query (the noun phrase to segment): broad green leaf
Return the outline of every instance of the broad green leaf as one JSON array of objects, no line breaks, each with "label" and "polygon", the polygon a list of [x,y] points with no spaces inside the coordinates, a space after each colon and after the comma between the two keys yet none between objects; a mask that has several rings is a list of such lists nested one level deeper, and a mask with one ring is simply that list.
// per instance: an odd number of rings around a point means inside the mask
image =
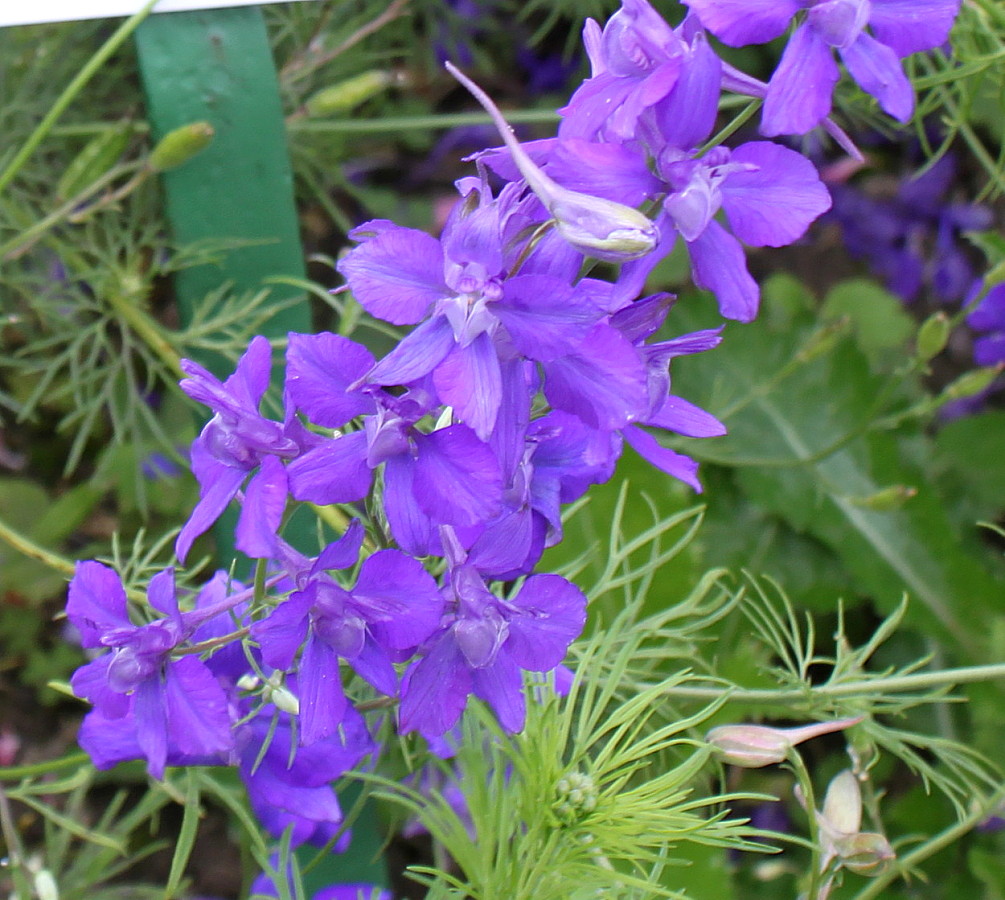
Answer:
[{"label": "broad green leaf", "polygon": [[[737,482],[751,500],[787,521],[794,529],[820,541],[838,555],[860,593],[872,597],[881,611],[890,612],[905,590],[914,601],[910,612],[916,625],[937,630],[969,655],[978,653],[987,631],[981,617],[997,607],[1000,591],[979,555],[954,531],[928,467],[915,467],[904,450],[923,439],[919,433],[864,433],[865,425],[878,414],[877,398],[883,396],[885,381],[870,372],[868,362],[852,338],[841,338],[830,352],[803,361],[801,351],[819,325],[811,310],[787,316],[776,313],[750,325],[729,329],[721,347],[693,359],[675,375],[674,389],[724,419],[731,433],[710,450],[700,441],[682,442],[683,450],[737,468]],[[895,510],[871,509],[860,501],[896,484],[914,488],[918,494]]]}]

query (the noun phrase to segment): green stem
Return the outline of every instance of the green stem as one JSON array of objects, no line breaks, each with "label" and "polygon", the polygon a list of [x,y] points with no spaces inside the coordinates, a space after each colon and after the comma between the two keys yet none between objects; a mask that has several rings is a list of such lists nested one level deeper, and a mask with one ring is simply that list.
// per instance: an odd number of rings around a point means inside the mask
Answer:
[{"label": "green stem", "polygon": [[76,566],[72,560],[47,550],[13,529],[0,519],[0,539],[24,556],[37,560],[52,569],[67,575],[73,575]]},{"label": "green stem", "polygon": [[899,676],[881,677],[783,690],[734,688],[728,685],[717,687],[676,686],[666,690],[665,695],[677,699],[708,701],[726,697],[729,702],[785,704],[803,702],[812,699],[832,699],[881,694],[929,690],[943,687],[1005,678],[1005,664],[990,664]]},{"label": "green stem", "polygon": [[132,302],[132,297],[126,296],[112,290],[105,297],[108,303],[130,328],[153,352],[176,378],[180,379],[186,376],[181,368],[179,356],[156,323],[136,304]]},{"label": "green stem", "polygon": [[0,193],[8,186],[21,168],[47,136],[58,119],[95,74],[147,17],[157,0],[148,0],[140,10],[124,22],[105,43],[88,61],[64,90],[18,152],[0,175]]},{"label": "green stem", "polygon": [[875,900],[887,886],[923,861],[956,841],[965,835],[986,818],[1005,798],[1005,787],[1004,785],[968,816],[943,831],[899,860],[899,865],[878,876],[853,898],[853,900]]},{"label": "green stem", "polygon": [[804,761],[798,751],[793,748],[790,752],[788,764],[796,778],[807,817],[808,830],[812,853],[809,869],[809,882],[805,895],[808,900],[818,900],[818,893],[820,889],[821,859],[821,845],[819,824],[816,817],[816,803],[812,780]]},{"label": "green stem", "polygon": [[74,767],[88,763],[90,758],[86,753],[80,752],[63,757],[59,759],[25,765],[9,767],[0,767],[0,781],[12,781],[47,775],[62,769]]}]

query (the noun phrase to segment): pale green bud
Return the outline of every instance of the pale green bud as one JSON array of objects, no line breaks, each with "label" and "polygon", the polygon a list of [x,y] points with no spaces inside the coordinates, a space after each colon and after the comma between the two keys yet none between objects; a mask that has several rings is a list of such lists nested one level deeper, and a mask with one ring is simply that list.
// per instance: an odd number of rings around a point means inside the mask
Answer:
[{"label": "pale green bud", "polygon": [[387,88],[400,82],[400,77],[392,71],[374,69],[321,89],[304,102],[304,110],[310,118],[323,117],[351,111]]},{"label": "pale green bud", "polygon": [[835,849],[843,867],[857,874],[868,876],[878,876],[888,869],[891,862],[897,856],[886,837],[879,833],[861,832],[835,842]]},{"label": "pale green bud", "polygon": [[947,386],[943,391],[940,399],[945,401],[963,399],[974,396],[987,389],[1002,371],[1002,366],[981,368],[965,373]]},{"label": "pale green bud", "polygon": [[877,511],[890,511],[898,509],[918,493],[916,488],[900,484],[887,487],[866,496],[850,498],[850,502],[857,506]]},{"label": "pale green bud", "polygon": [[849,834],[857,833],[861,827],[862,807],[861,791],[858,778],[851,770],[845,769],[831,780],[826,793],[821,815],[829,827],[838,833]]},{"label": "pale green bud", "polygon": [[209,122],[200,121],[187,124],[171,131],[162,137],[151,152],[148,162],[149,168],[157,172],[161,172],[176,168],[188,161],[208,146],[215,135],[215,130]]},{"label": "pale green bud", "polygon": [[922,325],[919,330],[916,343],[916,357],[921,363],[926,363],[942,352],[948,341],[951,329],[950,322],[945,313],[940,311],[929,317]]},{"label": "pale green bud", "polygon": [[710,730],[706,736],[706,742],[714,748],[723,762],[745,768],[757,768],[785,761],[794,746],[811,738],[841,730],[862,721],[862,716],[792,728],[777,728],[768,726],[741,724],[719,726]]},{"label": "pale green bud", "polygon": [[448,61],[446,69],[470,91],[491,117],[523,178],[554,219],[558,233],[578,251],[586,255],[607,261],[618,262],[640,258],[654,249],[659,237],[657,228],[644,214],[624,204],[567,189],[554,182],[527,154],[513,135],[513,131],[488,95]]},{"label": "pale green bud", "polygon": [[42,869],[35,874],[34,879],[34,887],[38,900],[59,900],[59,892],[57,884],[51,872],[47,869]]}]

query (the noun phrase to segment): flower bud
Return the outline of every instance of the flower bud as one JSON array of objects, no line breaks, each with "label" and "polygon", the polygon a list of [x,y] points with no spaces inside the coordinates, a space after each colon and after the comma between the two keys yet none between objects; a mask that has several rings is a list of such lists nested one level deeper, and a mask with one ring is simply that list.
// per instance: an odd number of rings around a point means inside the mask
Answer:
[{"label": "flower bud", "polygon": [[926,363],[942,352],[948,341],[951,328],[950,322],[945,313],[940,311],[929,317],[920,327],[917,338],[915,356],[921,363]]},{"label": "flower bud", "polygon": [[304,104],[304,110],[309,117],[315,118],[350,112],[388,87],[398,83],[400,79],[394,72],[383,70],[370,70],[322,89],[311,96]]},{"label": "flower bud", "polygon": [[171,131],[164,135],[151,152],[148,161],[149,168],[157,172],[161,172],[176,168],[188,161],[208,146],[215,134],[213,126],[204,120],[187,124]]},{"label": "flower bud", "polygon": [[619,262],[640,258],[655,249],[659,237],[657,228],[645,215],[633,208],[615,201],[569,190],[557,184],[535,163],[516,140],[510,127],[489,96],[448,61],[445,68],[466,87],[490,115],[523,178],[554,219],[558,233],[577,250],[585,255],[606,261]]},{"label": "flower bud", "polygon": [[782,762],[788,757],[790,751],[795,745],[817,736],[841,730],[862,721],[862,716],[792,728],[776,728],[768,726],[741,724],[719,726],[710,730],[706,736],[706,742],[714,748],[723,762],[745,768],[757,768]]},{"label": "flower bud", "polygon": [[876,511],[892,511],[900,508],[910,499],[917,495],[918,491],[913,487],[899,484],[887,487],[868,495],[850,498],[850,502],[857,506]]},{"label": "flower bud", "polygon": [[843,867],[857,874],[868,876],[877,876],[886,870],[896,855],[888,840],[882,834],[870,832],[860,832],[835,842],[834,847]]},{"label": "flower bud", "polygon": [[977,395],[986,390],[1002,371],[1002,366],[998,366],[981,368],[965,373],[951,383],[943,390],[940,399],[946,401],[965,399]]}]

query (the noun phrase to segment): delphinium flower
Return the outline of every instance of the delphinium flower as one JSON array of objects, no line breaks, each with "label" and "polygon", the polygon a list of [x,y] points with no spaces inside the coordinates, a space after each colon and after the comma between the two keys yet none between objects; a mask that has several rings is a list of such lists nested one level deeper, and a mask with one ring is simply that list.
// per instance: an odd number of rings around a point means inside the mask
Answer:
[{"label": "delphinium flower", "polygon": [[[118,754],[121,741],[134,742],[153,777],[162,778],[170,751],[177,757],[197,759],[227,754],[233,747],[230,712],[226,694],[206,664],[195,655],[172,655],[196,630],[202,619],[196,614],[179,612],[172,569],[164,571],[150,579],[148,603],[165,617],[137,626],[129,618],[126,592],[117,573],[98,562],[80,562],[70,585],[66,616],[79,631],[84,648],[111,650],[78,669],[70,681],[76,695],[93,703],[89,727],[82,732],[81,743],[97,760]],[[102,722],[121,720],[109,729],[101,729]],[[104,746],[105,734],[111,734],[109,747]]]},{"label": "delphinium flower", "polygon": [[555,574],[530,575],[512,598],[501,598],[489,590],[484,580],[449,535],[444,536],[450,566],[444,591],[449,611],[440,628],[429,638],[419,660],[411,666],[404,677],[398,725],[402,732],[418,731],[425,736],[441,736],[456,724],[465,707],[472,692],[491,706],[505,730],[522,731],[526,712],[523,678],[523,671],[546,672],[558,666],[585,623],[586,598],[576,586]]},{"label": "delphinium flower", "polygon": [[[563,119],[557,139],[537,142],[529,152],[554,181],[573,190],[586,191],[628,206],[655,204],[659,239],[653,252],[623,265],[621,287],[626,297],[637,296],[653,267],[670,252],[679,234],[688,248],[695,283],[714,292],[725,317],[749,322],[756,315],[760,291],[747,270],[741,241],[751,246],[785,246],[803,235],[811,222],[830,207],[830,198],[812,163],[796,151],[768,142],[749,142],[734,149],[718,146],[703,154],[697,148],[714,127],[723,75],[720,62],[698,32],[689,42],[663,21],[645,0],[627,0],[601,32],[596,24],[586,29],[585,38],[595,74],[562,111]],[[507,153],[492,152],[482,156],[494,170],[509,180],[520,175]],[[715,220],[721,208],[733,233]]]},{"label": "delphinium flower", "polygon": [[883,110],[901,122],[909,121],[914,109],[913,90],[900,62],[903,57],[943,45],[959,10],[960,0],[778,0],[682,0],[697,15],[703,26],[726,44],[735,47],[764,43],[782,35],[796,16],[805,13],[792,34],[767,88],[761,132],[767,135],[806,134],[830,112],[833,90],[841,74],[834,58],[835,49],[852,77],[864,91],[875,97]]},{"label": "delphinium flower", "polygon": [[329,545],[316,560],[307,560],[288,547],[283,556],[299,588],[262,620],[251,625],[251,634],[260,645],[263,662],[282,671],[291,669],[298,651],[303,650],[297,669],[301,744],[308,745],[342,731],[348,706],[342,686],[339,659],[344,658],[362,678],[383,695],[395,696],[398,680],[392,663],[406,657],[438,627],[443,604],[437,584],[420,562],[395,549],[378,550],[363,561],[355,584],[350,590],[339,585],[327,572],[348,568],[356,563],[364,537],[363,527],[356,519],[341,539]]},{"label": "delphinium flower", "polygon": [[182,389],[194,399],[210,407],[215,414],[192,445],[191,458],[192,469],[200,485],[200,500],[176,540],[176,553],[183,562],[194,540],[214,523],[246,483],[235,539],[237,548],[253,557],[269,556],[287,502],[287,482],[282,460],[294,459],[303,449],[288,425],[265,419],[258,410],[269,384],[271,368],[271,349],[268,341],[260,336],[252,340],[233,373],[223,384],[205,368],[189,360],[182,360],[182,367],[189,377],[180,382]]},{"label": "delphinium flower", "polygon": [[981,366],[995,366],[1005,364],[1005,284],[998,284],[991,288],[975,309],[967,316],[967,324],[980,335],[974,341],[974,361]]}]

